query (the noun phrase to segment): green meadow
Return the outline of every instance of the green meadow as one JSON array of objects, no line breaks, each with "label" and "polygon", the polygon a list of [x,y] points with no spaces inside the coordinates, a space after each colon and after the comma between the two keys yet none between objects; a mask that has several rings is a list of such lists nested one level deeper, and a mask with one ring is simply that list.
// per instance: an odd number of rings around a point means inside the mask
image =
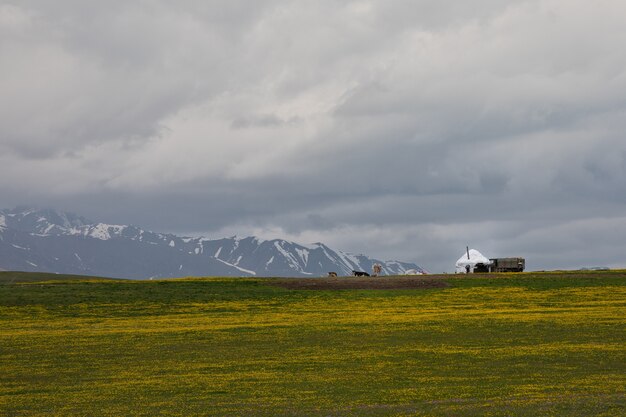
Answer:
[{"label": "green meadow", "polygon": [[323,290],[289,289],[274,285],[280,280],[266,279],[195,278],[157,281],[131,281],[2,272],[0,276],[0,416],[192,416],[197,415],[258,416],[626,416],[626,271],[598,271],[455,276],[437,276],[448,285],[442,288],[399,290]]}]

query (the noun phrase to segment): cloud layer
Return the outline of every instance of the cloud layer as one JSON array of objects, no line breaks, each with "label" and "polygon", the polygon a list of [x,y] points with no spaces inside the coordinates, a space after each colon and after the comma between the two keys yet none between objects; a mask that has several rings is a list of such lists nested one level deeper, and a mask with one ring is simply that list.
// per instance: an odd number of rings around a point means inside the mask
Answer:
[{"label": "cloud layer", "polygon": [[626,30],[626,3],[615,0],[472,1],[254,1],[110,2],[100,5],[68,0],[44,4],[30,0],[0,3],[0,193],[4,207],[19,204],[51,205],[112,222],[134,222],[156,230],[207,234],[232,233],[291,238],[303,242],[319,240],[342,249],[417,262],[436,272],[449,271],[467,243],[491,256],[525,256],[531,269],[602,265],[623,267],[626,195]]}]

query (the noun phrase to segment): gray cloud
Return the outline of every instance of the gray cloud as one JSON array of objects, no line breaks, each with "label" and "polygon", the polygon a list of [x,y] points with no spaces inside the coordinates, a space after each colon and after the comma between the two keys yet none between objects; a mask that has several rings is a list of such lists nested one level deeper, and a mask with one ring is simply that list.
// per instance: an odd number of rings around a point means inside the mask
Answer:
[{"label": "gray cloud", "polygon": [[626,98],[625,5],[615,0],[595,2],[553,0],[452,2],[440,1],[256,1],[110,2],[99,6],[70,0],[47,3],[27,1],[0,4],[0,201],[3,207],[20,204],[51,205],[114,223],[131,222],[157,230],[201,234],[249,234],[326,242],[342,249],[417,262],[434,271],[450,270],[467,243],[493,256],[525,256],[533,269],[577,267],[592,264],[626,266],[620,256],[626,188]]}]

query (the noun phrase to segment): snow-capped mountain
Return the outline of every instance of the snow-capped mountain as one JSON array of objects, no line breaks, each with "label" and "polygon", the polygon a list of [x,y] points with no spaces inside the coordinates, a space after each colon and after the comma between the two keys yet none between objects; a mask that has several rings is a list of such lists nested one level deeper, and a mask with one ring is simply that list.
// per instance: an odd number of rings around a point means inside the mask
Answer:
[{"label": "snow-capped mountain", "polygon": [[77,215],[48,209],[40,210],[22,207],[11,210],[0,210],[0,270],[39,271],[140,279],[154,277],[205,276],[276,276],[309,277],[326,275],[330,270],[342,275],[349,275],[352,270],[371,271],[374,263],[380,263],[384,275],[402,274],[410,270],[423,271],[415,264],[396,261],[385,262],[362,255],[355,255],[334,250],[321,243],[303,245],[283,240],[262,240],[255,237],[240,238],[236,236],[214,240],[194,237],[183,237],[146,231],[133,225],[115,225],[93,222]]}]

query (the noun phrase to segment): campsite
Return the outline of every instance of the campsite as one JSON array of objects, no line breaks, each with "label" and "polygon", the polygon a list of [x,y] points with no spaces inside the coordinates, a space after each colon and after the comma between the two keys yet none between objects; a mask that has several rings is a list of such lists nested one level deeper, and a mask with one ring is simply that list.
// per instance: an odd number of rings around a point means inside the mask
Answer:
[{"label": "campsite", "polygon": [[455,265],[455,273],[467,273],[502,272],[524,272],[526,262],[525,258],[519,257],[495,258],[488,258],[476,249],[469,249],[469,245],[466,249],[466,253],[459,258]]},{"label": "campsite", "polygon": [[496,415],[609,416],[626,414],[626,271],[563,271],[547,273],[454,274],[423,276],[296,279],[246,278],[197,278],[145,281],[116,280],[62,275],[0,272],[0,415],[28,416],[143,415],[385,416],[389,415],[460,416]]}]

